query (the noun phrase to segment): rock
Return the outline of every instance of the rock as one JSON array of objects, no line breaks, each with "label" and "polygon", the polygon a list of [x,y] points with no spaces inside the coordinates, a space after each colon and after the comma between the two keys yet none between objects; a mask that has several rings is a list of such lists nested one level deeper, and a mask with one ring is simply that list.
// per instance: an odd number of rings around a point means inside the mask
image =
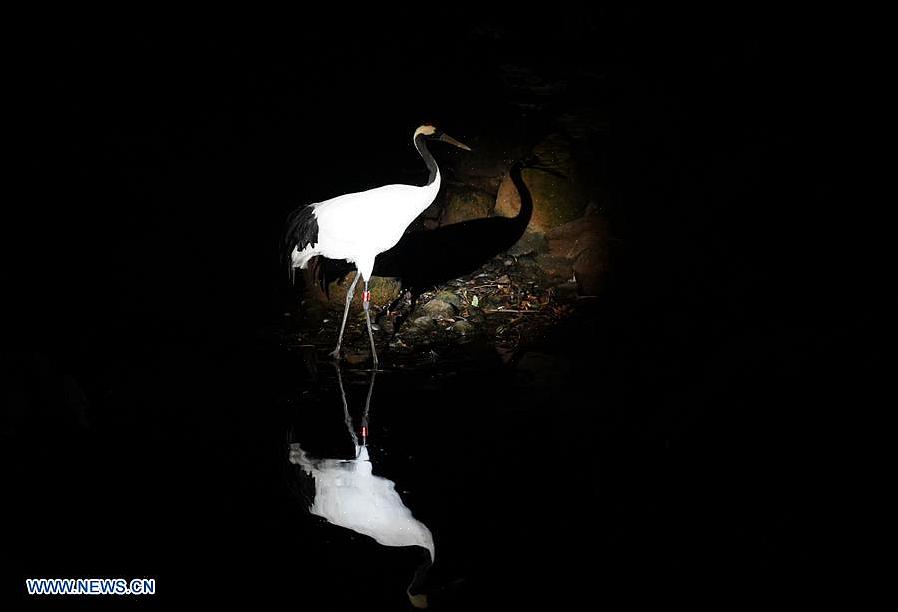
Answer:
[{"label": "rock", "polygon": [[452,305],[456,310],[461,309],[461,300],[458,295],[451,291],[441,291],[435,295],[433,299],[442,301]]},{"label": "rock", "polygon": [[423,331],[427,331],[433,328],[435,324],[434,320],[429,316],[424,316],[416,317],[412,322],[412,327],[418,330]]},{"label": "rock", "polygon": [[608,269],[608,231],[605,219],[598,212],[592,212],[572,221],[550,229],[546,234],[548,245],[548,255],[538,256],[535,261],[549,277],[561,278],[567,268],[577,280],[580,295],[599,295]]},{"label": "rock", "polygon": [[548,242],[548,251],[551,255],[565,257],[573,261],[585,250],[592,248],[604,248],[608,240],[607,224],[602,216],[597,213],[585,215],[577,219],[549,230],[546,235]]},{"label": "rock", "polygon": [[537,261],[534,256],[529,255],[519,257],[517,262],[519,269],[529,269],[538,267]]},{"label": "rock", "polygon": [[455,190],[448,193],[445,207],[440,218],[440,225],[448,225],[474,219],[480,219],[489,217],[494,205],[494,197],[487,193],[475,190],[469,190],[461,191]]},{"label": "rock", "polygon": [[[528,228],[531,232],[544,233],[553,228],[573,220],[582,215],[588,202],[591,180],[587,178],[592,168],[576,160],[573,150],[565,138],[557,134],[550,136],[534,148],[533,153],[539,160],[539,164],[551,168],[551,172],[536,168],[525,168],[522,172],[522,178],[530,191],[533,202],[533,213]],[[514,218],[520,210],[520,199],[517,189],[507,173],[500,184],[494,211],[496,215]]]},{"label": "rock", "polygon": [[422,310],[432,319],[452,317],[456,312],[456,308],[451,304],[440,299],[433,298],[422,306]]},{"label": "rock", "polygon": [[549,245],[544,234],[532,231],[525,231],[525,232],[515,245],[514,245],[507,251],[508,255],[519,257],[536,253],[544,253],[548,251]]},{"label": "rock", "polygon": [[598,295],[601,291],[608,268],[608,234],[606,222],[601,215],[594,213],[552,229],[547,234],[549,245],[549,252],[552,256],[563,257],[571,261],[574,274],[577,280],[580,295]]},{"label": "rock", "polygon": [[455,323],[450,327],[451,331],[455,332],[461,335],[466,335],[472,333],[475,329],[473,325],[467,321],[461,320]]},{"label": "rock", "polygon": [[600,294],[602,290],[607,271],[607,258],[604,250],[600,248],[588,248],[580,253],[574,264],[574,274],[576,278],[580,295],[587,296],[595,296]]},{"label": "rock", "polygon": [[536,258],[537,264],[544,274],[553,280],[560,281],[568,281],[573,275],[573,270],[571,262],[567,258],[553,255],[541,255]]},{"label": "rock", "polygon": [[[370,279],[368,288],[371,293],[371,304],[378,306],[385,307],[396,298],[401,290],[401,281],[395,278],[374,276]],[[320,292],[316,293],[332,305],[342,308],[345,303],[346,293],[354,278],[354,271],[340,281],[334,281],[328,285],[328,291],[326,296]],[[356,287],[351,307],[353,311],[362,311],[362,306],[361,294],[363,285],[361,279]]]}]

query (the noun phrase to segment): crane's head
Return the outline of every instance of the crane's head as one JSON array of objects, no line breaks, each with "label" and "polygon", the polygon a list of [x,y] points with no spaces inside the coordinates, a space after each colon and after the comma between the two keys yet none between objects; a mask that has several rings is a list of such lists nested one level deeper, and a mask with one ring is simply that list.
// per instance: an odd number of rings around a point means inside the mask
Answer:
[{"label": "crane's head", "polygon": [[430,139],[443,141],[465,150],[471,151],[470,147],[458,141],[446,134],[436,127],[430,124],[425,124],[418,127],[415,132],[413,137],[413,141],[420,137]]}]

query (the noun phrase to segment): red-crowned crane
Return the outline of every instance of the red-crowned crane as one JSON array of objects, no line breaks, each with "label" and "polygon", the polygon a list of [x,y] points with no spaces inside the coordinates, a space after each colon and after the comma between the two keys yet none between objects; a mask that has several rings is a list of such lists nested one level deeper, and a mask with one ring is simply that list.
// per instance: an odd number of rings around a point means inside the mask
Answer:
[{"label": "red-crowned crane", "polygon": [[293,211],[288,218],[285,244],[291,272],[295,268],[305,268],[312,257],[319,256],[355,263],[357,273],[348,290],[337,345],[331,355],[339,360],[342,340],[350,306],[359,276],[364,280],[363,302],[374,367],[378,365],[369,311],[370,294],[368,285],[377,255],[388,250],[398,242],[414,219],[431,205],[439,191],[441,180],[439,169],[426,144],[426,140],[439,140],[469,151],[469,147],[447,135],[433,125],[426,124],[415,129],[413,142],[429,170],[429,180],[425,186],[398,184],[387,185],[365,191],[342,195],[325,201],[302,206]]}]

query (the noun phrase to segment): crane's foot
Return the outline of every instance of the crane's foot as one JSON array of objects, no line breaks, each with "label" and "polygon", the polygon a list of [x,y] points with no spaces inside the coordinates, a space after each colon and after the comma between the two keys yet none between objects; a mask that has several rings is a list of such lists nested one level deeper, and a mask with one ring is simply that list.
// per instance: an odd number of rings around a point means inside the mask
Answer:
[{"label": "crane's foot", "polygon": [[330,352],[329,355],[333,360],[338,361],[340,360],[340,347],[337,347],[335,350]]}]

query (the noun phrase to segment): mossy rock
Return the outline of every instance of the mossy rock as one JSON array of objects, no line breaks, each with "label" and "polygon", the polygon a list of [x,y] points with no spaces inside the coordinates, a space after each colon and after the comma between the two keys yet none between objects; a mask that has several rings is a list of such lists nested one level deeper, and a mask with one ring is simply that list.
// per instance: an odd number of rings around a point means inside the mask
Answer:
[{"label": "mossy rock", "polygon": [[[386,307],[398,296],[401,289],[401,283],[397,278],[372,276],[369,282],[368,288],[371,294],[371,304],[380,307]],[[328,285],[327,300],[332,305],[342,307],[345,303],[346,293],[354,278],[355,273],[353,271],[341,280],[332,282]],[[362,298],[363,284],[361,278],[356,286],[351,309],[362,311]]]},{"label": "mossy rock", "polygon": [[448,192],[446,203],[440,218],[440,225],[447,225],[475,219],[481,219],[489,217],[494,204],[494,198],[487,193],[475,190],[454,190]]},{"label": "mossy rock", "polygon": [[537,264],[544,274],[550,279],[556,281],[565,281],[571,278],[573,274],[572,263],[566,257],[562,257],[550,255],[541,255],[536,258]]},{"label": "mossy rock", "polygon": [[454,323],[451,327],[451,331],[460,335],[468,335],[474,333],[475,329],[473,325],[469,322],[464,320],[461,320]]},{"label": "mossy rock", "polygon": [[436,294],[433,299],[442,301],[452,305],[457,310],[461,308],[461,299],[455,292],[443,290]]},{"label": "mossy rock", "polygon": [[422,306],[421,310],[429,316],[433,318],[448,318],[453,316],[457,310],[452,304],[439,299],[432,299]]},{"label": "mossy rock", "polygon": [[545,234],[539,232],[528,230],[521,237],[516,244],[511,247],[507,252],[507,254],[515,257],[519,257],[527,255],[544,253],[548,251],[549,247]]}]

